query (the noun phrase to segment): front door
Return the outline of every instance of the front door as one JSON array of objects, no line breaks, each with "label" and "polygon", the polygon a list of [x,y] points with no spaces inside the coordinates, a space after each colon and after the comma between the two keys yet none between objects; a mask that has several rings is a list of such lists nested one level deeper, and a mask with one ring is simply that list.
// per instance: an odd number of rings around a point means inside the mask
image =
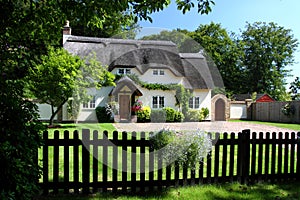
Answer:
[{"label": "front door", "polygon": [[119,95],[119,104],[120,108],[119,106],[120,118],[122,120],[129,120],[130,118],[130,95]]}]

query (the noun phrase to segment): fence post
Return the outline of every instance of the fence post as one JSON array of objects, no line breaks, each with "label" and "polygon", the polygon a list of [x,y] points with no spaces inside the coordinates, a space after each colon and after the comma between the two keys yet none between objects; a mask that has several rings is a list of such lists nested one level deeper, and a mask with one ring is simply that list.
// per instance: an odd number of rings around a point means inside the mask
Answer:
[{"label": "fence post", "polygon": [[238,159],[237,157],[238,165],[238,169],[237,173],[238,179],[239,180],[241,184],[247,184],[249,175],[250,154],[250,129],[244,129],[238,136]]},{"label": "fence post", "polygon": [[296,178],[299,182],[300,178],[300,132],[298,132],[297,135],[297,163],[296,167],[297,167],[296,172],[297,176],[296,174],[297,178]]},{"label": "fence post", "polygon": [[83,194],[89,194],[89,185],[90,167],[90,130],[88,129],[82,129],[82,140],[84,141],[82,147],[82,172],[83,190]]},{"label": "fence post", "polygon": [[44,195],[48,195],[49,193],[49,189],[48,191],[49,185],[48,186],[49,180],[49,159],[48,142],[48,131],[44,131],[43,134],[43,139],[45,143],[43,147],[43,169],[42,167],[43,173],[43,193]]}]

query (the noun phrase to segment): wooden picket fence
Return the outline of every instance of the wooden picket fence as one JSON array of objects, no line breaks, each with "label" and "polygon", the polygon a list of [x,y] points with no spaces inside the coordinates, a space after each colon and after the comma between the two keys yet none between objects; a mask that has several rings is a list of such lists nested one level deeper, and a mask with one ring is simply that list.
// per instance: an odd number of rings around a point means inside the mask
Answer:
[{"label": "wooden picket fence", "polygon": [[162,159],[152,153],[151,145],[144,132],[140,133],[113,132],[113,133],[93,131],[84,128],[81,132],[55,131],[53,139],[48,137],[48,132],[44,132],[43,136],[45,141],[41,154],[43,175],[40,184],[44,194],[64,192],[65,193],[80,193],[87,194],[93,192],[103,192],[107,191],[118,192],[145,192],[155,190],[160,190],[167,187],[211,183],[220,183],[237,181],[241,183],[254,183],[260,181],[270,181],[274,182],[290,180],[300,180],[300,133],[252,133],[248,130],[237,133],[210,134],[214,144],[212,151],[196,168],[191,169],[185,168],[176,164],[165,166]]}]

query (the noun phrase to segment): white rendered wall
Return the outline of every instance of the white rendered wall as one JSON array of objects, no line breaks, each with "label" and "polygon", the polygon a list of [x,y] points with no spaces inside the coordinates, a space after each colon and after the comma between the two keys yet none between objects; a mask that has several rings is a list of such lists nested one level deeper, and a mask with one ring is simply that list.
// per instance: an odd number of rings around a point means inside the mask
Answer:
[{"label": "white rendered wall", "polygon": [[[52,116],[51,106],[48,104],[41,104],[37,103],[38,109],[40,115],[39,120],[50,120],[51,114]],[[54,120],[58,119],[57,118],[57,116],[55,116]],[[54,109],[56,109],[55,107]]]},{"label": "white rendered wall", "polygon": [[[175,83],[179,84],[182,80],[182,77],[178,77],[173,74],[170,70],[166,69],[161,69],[164,70],[164,75],[153,75],[153,70],[155,69],[148,69],[144,74],[140,76],[140,79],[145,82],[150,83],[157,83],[166,84]],[[159,72],[160,68],[159,70],[158,68],[158,74]]]},{"label": "white rendered wall", "polygon": [[207,89],[197,89],[191,94],[196,97],[200,97],[200,108],[198,109],[204,108],[208,108],[209,110],[209,115],[207,119],[205,120],[211,120],[211,90]]}]

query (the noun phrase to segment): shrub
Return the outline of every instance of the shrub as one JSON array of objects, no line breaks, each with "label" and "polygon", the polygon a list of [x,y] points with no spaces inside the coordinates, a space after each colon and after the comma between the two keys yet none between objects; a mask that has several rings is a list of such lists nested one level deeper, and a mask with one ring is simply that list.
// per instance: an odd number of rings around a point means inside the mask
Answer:
[{"label": "shrub", "polygon": [[163,110],[152,110],[151,113],[150,118],[152,123],[153,122],[166,122],[166,112]]},{"label": "shrub", "polygon": [[97,118],[99,123],[106,123],[111,122],[112,114],[111,109],[109,109],[109,105],[108,105],[104,107],[102,105],[102,107],[100,106],[95,109]]},{"label": "shrub", "polygon": [[209,115],[209,109],[207,108],[201,108],[201,110],[188,110],[188,111],[185,117],[186,121],[198,122],[201,121],[205,120]]},{"label": "shrub", "polygon": [[184,119],[184,114],[182,112],[178,111],[177,112],[176,110],[175,115],[174,121],[177,122],[182,122]]},{"label": "shrub", "polygon": [[186,121],[195,122],[199,122],[200,120],[200,111],[198,110],[188,110],[188,111],[185,117]]},{"label": "shrub", "polygon": [[138,122],[150,122],[151,108],[148,106],[144,106],[141,111],[140,109],[137,113],[137,118]]},{"label": "shrub", "polygon": [[201,117],[200,115],[200,120],[204,120],[208,118],[209,114],[209,110],[206,106],[205,108],[201,108],[200,113]]},{"label": "shrub", "polygon": [[212,148],[212,142],[210,138],[209,138],[207,134],[201,131],[197,131],[186,133],[179,133],[175,134],[175,132],[168,130],[164,129],[154,134],[151,134],[149,140],[153,149],[156,150],[156,153],[160,152],[160,157],[158,158],[164,160],[166,165],[172,164],[174,161],[178,161],[178,164],[184,167],[188,167],[189,168],[194,169],[198,163],[202,161],[203,158],[207,156],[210,152]]},{"label": "shrub", "polygon": [[151,133],[149,139],[151,146],[153,150],[157,150],[161,149],[167,145],[174,141],[176,134],[172,131],[164,129],[163,129],[155,133]]},{"label": "shrub", "polygon": [[175,109],[174,109],[170,107],[166,107],[162,109],[166,112],[166,122],[174,122],[175,116],[175,111],[176,113]]}]

